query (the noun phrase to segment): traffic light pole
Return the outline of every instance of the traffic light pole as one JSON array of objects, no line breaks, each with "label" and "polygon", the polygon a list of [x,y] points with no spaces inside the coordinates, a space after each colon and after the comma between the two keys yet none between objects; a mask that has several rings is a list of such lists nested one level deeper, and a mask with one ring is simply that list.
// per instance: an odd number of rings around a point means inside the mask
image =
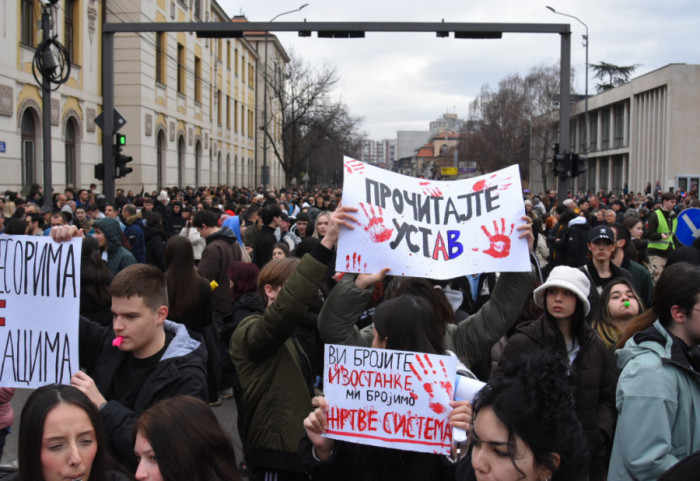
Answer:
[{"label": "traffic light pole", "polygon": [[103,71],[102,85],[103,105],[102,156],[102,161],[104,168],[103,192],[108,203],[113,203],[115,199],[115,167],[113,151],[114,123],[114,33],[103,33],[102,55],[103,59],[102,65]]},{"label": "traffic light pole", "polygon": [[[566,154],[570,152],[570,69],[570,51],[571,35],[568,31],[560,34],[561,38],[560,91],[560,115],[559,136],[560,152]],[[558,178],[557,189],[558,193],[557,197],[560,203],[566,199],[569,185],[569,179],[561,176]]]}]

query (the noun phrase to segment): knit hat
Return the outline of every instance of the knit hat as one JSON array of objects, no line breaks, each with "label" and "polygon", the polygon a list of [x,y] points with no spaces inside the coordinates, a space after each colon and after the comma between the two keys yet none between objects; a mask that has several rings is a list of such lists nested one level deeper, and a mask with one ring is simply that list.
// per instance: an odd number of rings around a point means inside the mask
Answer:
[{"label": "knit hat", "polygon": [[588,314],[590,310],[590,304],[587,297],[590,289],[590,283],[586,275],[578,269],[567,266],[556,266],[551,272],[545,283],[538,287],[533,294],[535,304],[540,307],[546,310],[546,307],[544,299],[548,288],[553,287],[558,287],[566,289],[574,293],[582,302],[584,309],[584,315]]}]

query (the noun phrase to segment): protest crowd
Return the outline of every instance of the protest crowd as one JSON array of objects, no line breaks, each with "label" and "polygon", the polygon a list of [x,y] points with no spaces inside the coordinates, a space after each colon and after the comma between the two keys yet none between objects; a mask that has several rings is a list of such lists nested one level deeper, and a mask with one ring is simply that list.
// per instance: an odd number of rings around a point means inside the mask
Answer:
[{"label": "protest crowd", "polygon": [[[343,204],[341,188],[290,188],[266,191],[233,187],[167,188],[152,192],[118,191],[114,203],[108,203],[94,185],[52,194],[52,207],[44,207],[42,188],[34,186],[25,200],[10,192],[0,198],[0,234],[50,236],[59,243],[81,236],[79,366],[68,385],[51,384],[34,390],[21,412],[18,468],[5,479],[34,480],[294,480],[658,480],[692,479],[700,464],[700,239],[687,247],[675,236],[681,211],[700,206],[696,191],[663,191],[658,182],[643,192],[579,193],[559,202],[555,191],[535,195],[523,191],[524,214],[512,235],[528,242],[531,272],[459,273],[449,280],[399,276],[387,269],[372,273],[335,272],[337,241],[344,231],[358,228],[358,208]],[[449,430],[466,430],[466,442],[453,442],[450,456],[349,442],[324,436],[337,413],[323,396],[324,348],[328,344],[445,355],[456,359],[458,375],[486,383],[473,400],[450,400],[448,418]],[[223,431],[212,411],[233,396],[244,459],[236,459],[230,434]],[[0,387],[0,447],[13,424],[12,389]],[[427,423],[423,432],[439,433],[442,426]]]}]

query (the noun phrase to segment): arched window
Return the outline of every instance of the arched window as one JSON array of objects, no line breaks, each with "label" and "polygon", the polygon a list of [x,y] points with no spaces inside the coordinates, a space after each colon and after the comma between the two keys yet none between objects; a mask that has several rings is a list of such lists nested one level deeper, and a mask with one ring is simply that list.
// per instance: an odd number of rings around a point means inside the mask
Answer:
[{"label": "arched window", "polygon": [[157,182],[158,188],[162,188],[165,185],[164,178],[165,154],[167,147],[165,134],[163,130],[159,130],[157,137],[157,144],[156,146],[157,150],[156,165],[157,173],[156,171]]},{"label": "arched window", "polygon": [[234,173],[233,184],[239,186],[240,186],[239,177],[239,173],[238,158],[236,154],[234,157]]},{"label": "arched window", "polygon": [[21,140],[22,152],[21,150],[22,187],[29,189],[32,184],[36,183],[35,152],[36,148],[35,141],[35,125],[33,116],[31,110],[28,109],[24,112],[21,124]]},{"label": "arched window", "polygon": [[232,184],[231,175],[231,168],[230,161],[231,163],[230,154],[227,154],[226,161],[226,180],[225,184],[229,186],[233,185]]},{"label": "arched window", "polygon": [[195,146],[195,187],[200,187],[200,181],[201,159],[201,149],[202,151],[201,142],[197,139]]},{"label": "arched window", "polygon": [[184,136],[180,136],[178,142],[178,186],[183,187],[185,186],[185,155],[186,149],[185,140]]},{"label": "arched window", "polygon": [[217,185],[223,182],[221,180],[222,168],[222,157],[221,152],[218,152],[217,157],[217,159],[216,181],[213,183]]},{"label": "arched window", "polygon": [[76,171],[77,173],[76,134],[75,122],[72,118],[67,121],[65,132],[65,179],[66,187],[76,187],[77,184]]}]

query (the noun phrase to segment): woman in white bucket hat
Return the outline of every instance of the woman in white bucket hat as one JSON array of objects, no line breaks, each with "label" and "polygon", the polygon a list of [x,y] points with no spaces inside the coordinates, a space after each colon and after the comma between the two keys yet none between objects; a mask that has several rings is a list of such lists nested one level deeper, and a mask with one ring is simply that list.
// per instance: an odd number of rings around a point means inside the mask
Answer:
[{"label": "woman in white bucket hat", "polygon": [[575,395],[576,411],[585,435],[591,456],[590,480],[604,479],[606,472],[614,431],[615,420],[614,393],[616,382],[616,371],[612,358],[605,345],[584,319],[590,308],[588,297],[590,283],[586,275],[577,269],[566,266],[557,266],[551,272],[546,282],[534,291],[534,302],[545,310],[539,319],[521,325],[510,338],[501,358],[499,365],[522,354],[539,350],[553,350],[569,360],[569,382]]}]

